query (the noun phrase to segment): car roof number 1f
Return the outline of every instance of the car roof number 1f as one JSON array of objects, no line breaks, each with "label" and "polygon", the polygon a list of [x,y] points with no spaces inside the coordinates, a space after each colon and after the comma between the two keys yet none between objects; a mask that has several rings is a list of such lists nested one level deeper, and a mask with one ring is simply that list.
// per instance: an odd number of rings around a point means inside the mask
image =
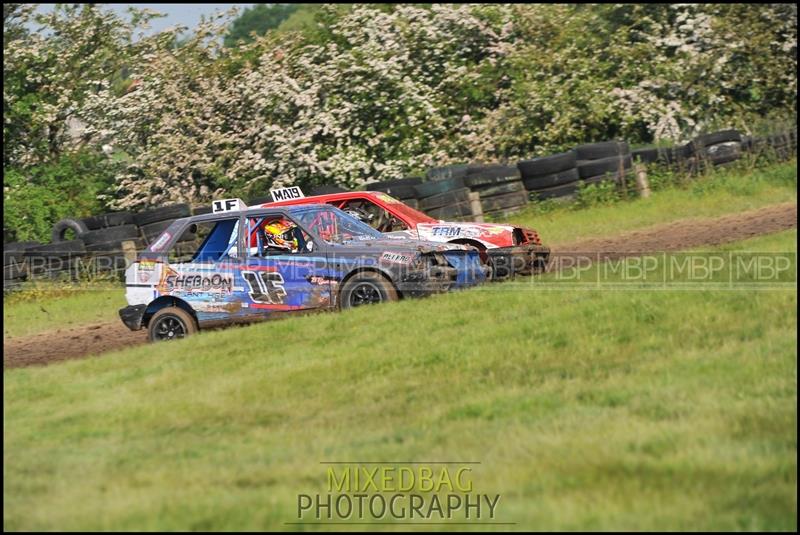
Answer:
[{"label": "car roof number 1f", "polygon": [[216,214],[216,213],[220,213],[238,211],[245,210],[247,207],[245,202],[238,198],[233,199],[227,199],[217,200],[213,201],[212,206],[212,212]]}]

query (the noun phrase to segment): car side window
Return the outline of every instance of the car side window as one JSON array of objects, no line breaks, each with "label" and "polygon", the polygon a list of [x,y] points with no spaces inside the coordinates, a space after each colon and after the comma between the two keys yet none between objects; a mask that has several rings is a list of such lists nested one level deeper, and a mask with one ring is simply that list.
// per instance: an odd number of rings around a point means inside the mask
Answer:
[{"label": "car side window", "polygon": [[289,254],[298,254],[312,251],[314,245],[311,237],[292,219],[282,215],[267,215],[263,216],[254,216],[247,219],[247,232],[245,240],[249,248],[249,255],[253,257],[264,257]]},{"label": "car side window", "polygon": [[194,222],[187,225],[182,233],[168,252],[169,263],[204,262],[216,262],[225,258],[230,248],[234,243],[238,235],[238,218],[200,222]]},{"label": "car side window", "polygon": [[405,224],[389,212],[370,200],[365,198],[359,198],[346,201],[340,206],[340,209],[368,224],[380,232],[389,232],[408,229]]}]

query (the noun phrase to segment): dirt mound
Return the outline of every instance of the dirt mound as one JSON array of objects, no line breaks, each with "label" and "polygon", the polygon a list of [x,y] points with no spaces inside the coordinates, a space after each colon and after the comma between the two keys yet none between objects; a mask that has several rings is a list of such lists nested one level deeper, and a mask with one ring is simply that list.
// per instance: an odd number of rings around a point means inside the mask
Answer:
[{"label": "dirt mound", "polygon": [[561,257],[582,254],[593,255],[600,260],[670,251],[687,250],[704,246],[713,246],[795,228],[797,224],[797,205],[793,203],[784,203],[746,212],[714,218],[698,218],[684,219],[606,238],[584,240],[560,246],[553,247],[553,256],[556,261]]},{"label": "dirt mound", "polygon": [[[559,258],[580,255],[594,255],[598,260],[665,251],[685,250],[703,246],[712,246],[797,227],[797,204],[787,203],[741,213],[714,218],[685,219],[603,239],[592,239],[554,247],[552,265],[557,265]],[[147,339],[145,331],[131,332],[119,321],[70,328],[66,328],[25,337],[14,338],[4,341],[4,368],[38,365],[75,358],[97,355],[110,351],[145,343]]]},{"label": "dirt mound", "polygon": [[4,368],[18,367],[43,364],[81,357],[101,354],[110,351],[147,342],[146,331],[132,332],[118,320],[109,322],[55,330],[28,336],[9,339],[4,341]]}]

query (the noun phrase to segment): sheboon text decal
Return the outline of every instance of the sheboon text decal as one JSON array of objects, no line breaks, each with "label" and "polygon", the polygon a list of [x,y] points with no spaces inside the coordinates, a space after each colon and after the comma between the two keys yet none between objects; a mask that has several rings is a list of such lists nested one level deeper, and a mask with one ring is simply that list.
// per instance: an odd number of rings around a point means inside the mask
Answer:
[{"label": "sheboon text decal", "polygon": [[249,295],[254,302],[269,304],[283,304],[287,293],[284,287],[284,280],[281,274],[276,272],[263,272],[243,271],[242,274],[249,287]]},{"label": "sheboon text decal", "polygon": [[231,293],[233,285],[233,280],[231,275],[212,274],[214,275],[186,273],[168,275],[165,280],[167,291],[179,290],[194,291],[211,291]]}]

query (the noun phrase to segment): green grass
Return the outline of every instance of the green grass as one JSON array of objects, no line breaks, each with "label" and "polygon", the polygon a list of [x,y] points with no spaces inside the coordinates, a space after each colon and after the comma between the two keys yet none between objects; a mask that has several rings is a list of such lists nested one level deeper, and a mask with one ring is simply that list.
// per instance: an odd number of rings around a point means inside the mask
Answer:
[{"label": "green grass", "polygon": [[582,209],[552,203],[541,206],[533,205],[520,213],[509,216],[501,220],[537,229],[545,242],[549,244],[564,244],[587,238],[610,236],[631,230],[690,217],[713,217],[757,208],[776,203],[797,201],[797,164],[793,161],[751,171],[736,169],[720,170],[709,176],[690,181],[685,187],[671,187],[653,193],[650,198],[636,198],[630,201]]},{"label": "green grass", "polygon": [[[298,493],[325,492],[325,460],[430,460],[481,461],[473,469],[474,492],[501,494],[496,521],[518,523],[511,529],[796,530],[797,508],[797,290],[669,291],[535,290],[530,281],[518,281],[424,299],[207,333],[176,343],[142,346],[99,358],[4,372],[4,529],[122,530],[293,529]],[[725,250],[796,251],[796,230],[727,246]]]},{"label": "green grass", "polygon": [[106,322],[118,319],[117,311],[126,305],[124,290],[121,286],[111,287],[100,285],[95,288],[78,287],[74,288],[57,287],[51,290],[40,288],[26,292],[22,295],[10,297],[3,307],[4,337],[24,336],[44,331],[96,322]]}]

